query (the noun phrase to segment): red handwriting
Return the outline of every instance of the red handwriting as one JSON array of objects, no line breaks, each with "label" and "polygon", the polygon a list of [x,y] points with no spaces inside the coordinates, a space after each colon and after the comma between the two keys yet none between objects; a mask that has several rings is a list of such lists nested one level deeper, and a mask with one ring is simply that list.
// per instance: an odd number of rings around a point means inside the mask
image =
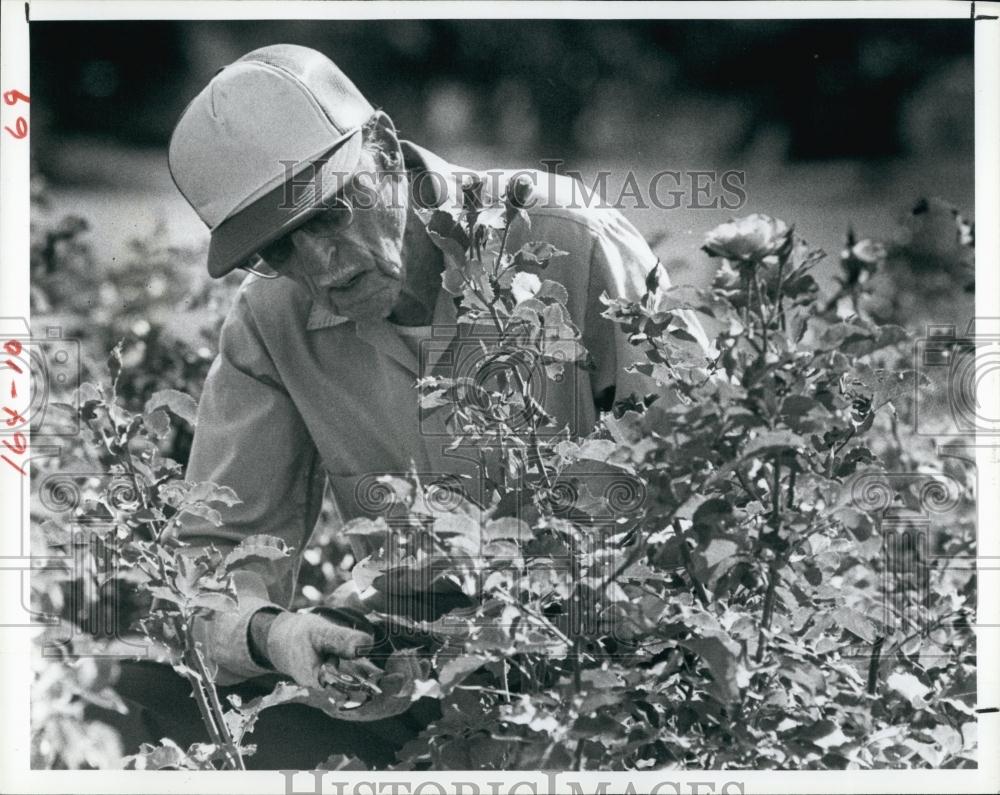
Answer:
[{"label": "red handwriting", "polygon": [[[22,139],[26,137],[28,132],[28,124],[26,118],[22,116],[18,116],[15,121],[13,129],[9,126],[4,125],[4,129],[12,136],[18,139]],[[13,106],[18,102],[30,103],[30,97],[15,89],[11,89],[3,93],[3,102],[9,106]]]},{"label": "red handwriting", "polygon": [[[17,340],[8,340],[3,345],[3,350],[8,356],[3,364],[4,369],[8,369],[19,375],[23,375],[23,368],[14,360],[23,350],[21,343]],[[27,436],[20,431],[15,431],[11,439],[3,439],[2,444],[11,453],[16,456],[24,456],[28,448]],[[4,423],[3,427],[12,428],[27,424],[26,418],[16,410],[3,405]],[[6,454],[0,454],[0,458],[23,476],[27,473],[21,464]],[[16,397],[17,393],[15,380],[12,375],[10,386],[11,398]],[[4,100],[7,101],[7,94],[4,94]]]}]

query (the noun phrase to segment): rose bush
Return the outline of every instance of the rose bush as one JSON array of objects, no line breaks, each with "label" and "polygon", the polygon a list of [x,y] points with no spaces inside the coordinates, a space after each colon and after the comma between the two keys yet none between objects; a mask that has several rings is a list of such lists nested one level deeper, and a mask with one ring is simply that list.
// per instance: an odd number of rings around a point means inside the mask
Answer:
[{"label": "rose bush", "polygon": [[[413,476],[384,478],[385,515],[320,528],[321,544],[307,551],[301,603],[320,603],[345,580],[392,596],[366,615],[392,638],[418,638],[425,665],[412,671],[409,693],[441,699],[442,716],[399,752],[397,769],[551,769],[968,767],[975,765],[975,573],[946,566],[949,557],[975,555],[974,469],[960,458],[941,459],[930,444],[908,433],[920,387],[905,329],[876,323],[866,310],[871,278],[885,263],[876,244],[851,238],[841,257],[840,294],[823,299],[811,271],[823,254],[809,250],[786,223],[759,214],[709,231],[704,250],[719,268],[711,289],[663,288],[654,267],[641,301],[607,300],[605,313],[645,355],[637,368],[658,385],[649,395],[624,396],[584,439],[559,432],[519,375],[518,361],[554,377],[587,362],[560,285],[544,278],[547,261],[561,254],[541,240],[508,252],[506,230],[527,222],[530,198],[516,184],[496,203],[471,195],[460,213],[436,212],[428,229],[450,259],[443,285],[455,295],[462,322],[487,324],[494,332],[483,350],[482,373],[419,382],[422,405],[448,411],[455,436],[480,445],[485,501],[476,502]],[[175,426],[191,422],[184,399],[157,389],[143,405],[120,406],[121,362],[112,356],[112,385],[89,393],[80,410],[93,435],[75,452],[112,477],[84,487],[84,501],[60,517],[49,516],[47,541],[69,544],[76,533],[113,553],[104,572],[167,602],[145,629],[183,657],[178,664],[206,705],[206,742],[186,750],[166,742],[131,761],[142,767],[238,767],[258,711],[295,695],[285,687],[258,704],[214,704],[211,676],[183,627],[195,611],[227,609],[227,562],[209,555],[188,569],[162,531],[185,510],[211,516],[213,500],[239,498],[209,485],[186,484],[164,445]],[[462,590],[473,604],[427,621],[397,606],[432,598],[441,589]],[[82,748],[53,759],[51,742],[38,750],[45,764],[108,764]],[[59,613],[62,584],[36,577],[40,602]],[[339,545],[342,537],[360,538],[373,553],[354,564]],[[714,350],[706,356],[688,331],[693,314],[710,333]],[[110,485],[129,476],[140,495],[122,503]],[[80,518],[99,516],[106,526],[98,538]],[[329,767],[358,767],[356,759],[332,758]],[[266,545],[254,554],[287,555]]]}]

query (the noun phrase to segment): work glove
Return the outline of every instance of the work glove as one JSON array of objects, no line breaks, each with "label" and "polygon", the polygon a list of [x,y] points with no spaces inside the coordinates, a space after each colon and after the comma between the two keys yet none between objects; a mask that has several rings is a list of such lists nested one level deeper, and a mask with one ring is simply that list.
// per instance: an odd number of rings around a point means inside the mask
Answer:
[{"label": "work glove", "polygon": [[378,677],[382,672],[378,667],[364,658],[374,646],[374,639],[370,634],[338,624],[317,614],[284,612],[275,617],[268,632],[266,650],[268,659],[275,670],[293,678],[298,685],[315,688],[321,687],[320,675],[323,667],[333,664],[343,673],[363,678]]},{"label": "work glove", "polygon": [[[417,682],[430,678],[429,660],[425,658],[433,644],[428,645],[430,636],[425,633],[414,635],[405,627],[370,621],[361,611],[349,608],[315,607],[306,612],[292,615],[312,618],[374,640],[374,646],[368,659],[360,658],[331,657],[318,671],[318,680],[323,690],[310,689],[285,695],[282,700],[314,707],[339,720],[365,722],[380,720],[407,712],[416,697]],[[360,654],[364,647],[355,647],[355,652]],[[268,647],[272,647],[269,634]]]}]

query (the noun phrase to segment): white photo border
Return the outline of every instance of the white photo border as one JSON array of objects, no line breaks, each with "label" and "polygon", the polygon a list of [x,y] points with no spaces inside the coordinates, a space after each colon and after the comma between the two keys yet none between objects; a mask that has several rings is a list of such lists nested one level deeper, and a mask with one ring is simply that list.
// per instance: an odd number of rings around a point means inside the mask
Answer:
[{"label": "white photo border", "polygon": [[[504,772],[326,772],[318,784],[312,773],[92,771],[30,770],[30,723],[31,639],[37,630],[24,626],[28,593],[26,571],[30,564],[27,525],[28,479],[11,477],[0,473],[3,528],[0,532],[0,701],[2,718],[0,744],[0,792],[147,793],[172,792],[233,793],[462,793],[595,792],[634,792],[686,793],[993,792],[1000,790],[1000,757],[983,749],[978,770],[600,772],[547,774],[536,771]],[[874,19],[937,18],[975,19],[975,213],[977,234],[976,317],[1000,319],[1000,2],[877,1],[863,2],[623,2],[619,3],[555,2],[319,2],[252,0],[165,2],[158,0],[34,0],[0,0],[0,92],[15,89],[29,95],[29,21],[129,19],[146,20],[451,18],[780,19],[868,18]],[[979,546],[978,685],[980,709],[1000,706],[1000,631],[1000,611],[1000,448],[982,437],[977,445]],[[0,133],[0,319],[29,318],[29,136],[20,140]],[[979,748],[1000,748],[1000,712],[985,712],[979,716]],[[30,126],[30,107],[0,106],[3,126],[20,114]],[[993,406],[1000,405],[1000,393],[986,396]]]}]

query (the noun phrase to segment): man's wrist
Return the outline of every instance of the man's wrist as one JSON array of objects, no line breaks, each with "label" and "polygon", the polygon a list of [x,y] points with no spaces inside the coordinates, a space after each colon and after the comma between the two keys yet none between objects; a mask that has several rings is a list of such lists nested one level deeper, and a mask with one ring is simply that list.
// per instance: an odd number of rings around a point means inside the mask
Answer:
[{"label": "man's wrist", "polygon": [[282,612],[279,608],[263,607],[254,613],[248,625],[247,637],[250,656],[254,663],[263,668],[274,670],[274,667],[267,654],[267,643],[271,626],[276,617]]}]

